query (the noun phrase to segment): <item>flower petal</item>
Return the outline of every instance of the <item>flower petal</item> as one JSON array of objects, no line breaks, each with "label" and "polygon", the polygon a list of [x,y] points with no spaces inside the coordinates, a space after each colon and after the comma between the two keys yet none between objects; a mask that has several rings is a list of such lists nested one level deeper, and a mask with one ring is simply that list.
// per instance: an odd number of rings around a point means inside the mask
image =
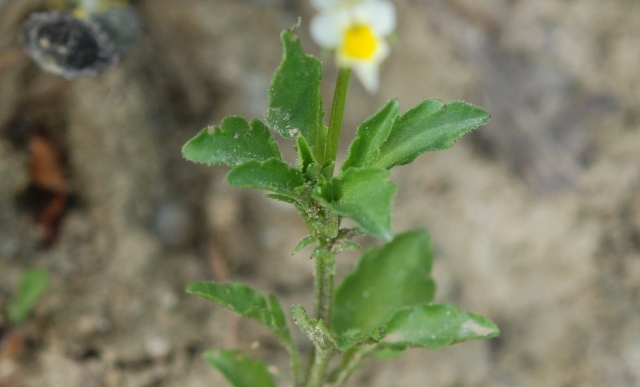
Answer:
[{"label": "flower petal", "polygon": [[379,84],[379,64],[375,64],[368,62],[361,61],[357,63],[352,64],[352,68],[354,72],[361,82],[367,91],[372,93],[377,91]]},{"label": "flower petal", "polygon": [[311,0],[312,5],[317,9],[321,11],[333,8],[336,8],[346,1],[342,0]]},{"label": "flower petal", "polygon": [[349,24],[349,15],[343,11],[330,11],[320,13],[311,20],[310,29],[311,36],[320,46],[328,48],[335,48],[341,44],[343,37],[343,32]]},{"label": "flower petal", "polygon": [[[311,0],[312,5],[317,9],[322,11],[330,9],[336,9],[342,7],[349,7],[354,6],[360,3],[371,2],[377,2],[382,0]],[[383,0],[381,1],[387,1]]]},{"label": "flower petal", "polygon": [[396,28],[396,11],[394,5],[388,1],[366,1],[359,4],[353,8],[353,16],[356,22],[369,25],[375,33],[382,37],[389,35]]}]

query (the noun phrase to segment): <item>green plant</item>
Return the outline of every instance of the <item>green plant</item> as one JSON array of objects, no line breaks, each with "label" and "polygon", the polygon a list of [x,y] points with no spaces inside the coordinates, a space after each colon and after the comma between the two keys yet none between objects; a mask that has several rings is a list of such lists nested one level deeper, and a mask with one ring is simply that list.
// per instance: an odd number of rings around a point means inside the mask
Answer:
[{"label": "green plant", "polygon": [[22,275],[16,293],[8,305],[7,311],[9,319],[14,325],[18,325],[26,319],[46,290],[50,280],[48,272],[42,269],[36,268],[32,268],[25,271]]},{"label": "green plant", "polygon": [[[377,83],[366,66],[374,66],[376,78],[378,63],[371,60],[383,43],[376,34],[361,31],[364,25],[347,27],[345,47],[335,48],[344,56],[367,63],[357,63],[338,58],[339,71],[329,127],[324,126],[322,102],[319,88],[322,78],[322,65],[317,59],[304,53],[294,29],[281,33],[284,56],[271,85],[266,123],[235,116],[226,117],[219,127],[205,128],[182,148],[185,158],[194,162],[231,167],[226,179],[231,186],[266,190],[270,198],[291,204],[299,211],[310,232],[296,247],[294,253],[309,245],[316,245],[310,257],[315,260],[314,317],[298,304],[291,308],[293,320],[314,344],[309,365],[304,366],[298,349],[293,341],[280,303],[274,295],[265,296],[244,284],[205,282],[191,283],[186,292],[203,297],[265,326],[281,341],[291,355],[291,378],[295,386],[343,385],[364,358],[388,356],[411,347],[434,349],[463,341],[498,336],[499,330],[491,321],[478,315],[461,311],[454,305],[432,303],[436,286],[430,276],[432,255],[430,238],[424,230],[414,230],[394,235],[391,220],[392,200],[397,186],[389,179],[389,169],[409,163],[425,152],[449,149],[459,137],[487,122],[490,116],[480,108],[463,102],[444,103],[436,99],[426,100],[400,115],[399,101],[393,100],[360,125],[341,169],[334,173],[340,128],[350,73],[352,67],[368,89],[375,89]],[[232,350],[213,349],[203,356],[236,387],[276,386],[266,365]],[[356,268],[334,290],[335,256],[342,251],[360,247],[352,240],[364,233],[379,238],[384,244],[364,252]],[[297,162],[294,167],[284,160],[270,130],[295,142]],[[349,229],[339,227],[344,218],[350,218],[358,227]],[[339,354],[342,358],[338,366],[329,371],[329,360]],[[335,16],[329,8],[327,18]]]}]

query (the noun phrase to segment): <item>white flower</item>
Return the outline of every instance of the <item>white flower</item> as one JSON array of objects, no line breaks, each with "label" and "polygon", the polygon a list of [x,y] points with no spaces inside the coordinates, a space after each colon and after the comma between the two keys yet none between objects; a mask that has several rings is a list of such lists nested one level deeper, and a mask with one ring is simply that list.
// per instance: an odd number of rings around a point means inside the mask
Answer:
[{"label": "white flower", "polygon": [[385,39],[396,28],[395,9],[391,2],[384,0],[312,0],[312,4],[321,12],[311,21],[311,35],[318,44],[324,47],[336,50],[336,60],[339,67],[351,67],[368,91],[372,92],[377,90],[379,79],[379,67],[382,62],[389,54],[389,46]]}]

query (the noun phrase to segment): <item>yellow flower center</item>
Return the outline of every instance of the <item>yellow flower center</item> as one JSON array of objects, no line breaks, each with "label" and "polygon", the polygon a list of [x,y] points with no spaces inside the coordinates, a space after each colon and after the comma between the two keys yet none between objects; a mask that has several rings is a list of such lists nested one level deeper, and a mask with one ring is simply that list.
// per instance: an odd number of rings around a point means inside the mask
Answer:
[{"label": "yellow flower center", "polygon": [[369,27],[365,25],[355,25],[346,30],[343,48],[343,52],[345,56],[357,59],[362,59],[367,60],[372,58],[376,50],[378,44],[374,35]]}]

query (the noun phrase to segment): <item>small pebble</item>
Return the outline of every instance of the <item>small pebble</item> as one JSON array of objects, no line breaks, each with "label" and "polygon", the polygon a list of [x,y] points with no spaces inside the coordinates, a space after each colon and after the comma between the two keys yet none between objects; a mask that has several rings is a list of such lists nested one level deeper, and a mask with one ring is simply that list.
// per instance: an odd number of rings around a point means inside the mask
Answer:
[{"label": "small pebble", "polygon": [[186,205],[173,201],[166,201],[157,208],[154,224],[154,228],[157,234],[164,243],[171,247],[179,247],[189,242],[192,234],[193,226],[193,217]]},{"label": "small pebble", "polygon": [[179,298],[177,294],[175,292],[167,290],[163,292],[160,296],[160,303],[163,307],[169,311],[174,310],[175,310],[179,303]]},{"label": "small pebble", "polygon": [[145,349],[148,354],[153,358],[157,359],[164,358],[168,355],[170,351],[170,347],[169,343],[164,336],[158,334],[154,334],[145,341]]}]

